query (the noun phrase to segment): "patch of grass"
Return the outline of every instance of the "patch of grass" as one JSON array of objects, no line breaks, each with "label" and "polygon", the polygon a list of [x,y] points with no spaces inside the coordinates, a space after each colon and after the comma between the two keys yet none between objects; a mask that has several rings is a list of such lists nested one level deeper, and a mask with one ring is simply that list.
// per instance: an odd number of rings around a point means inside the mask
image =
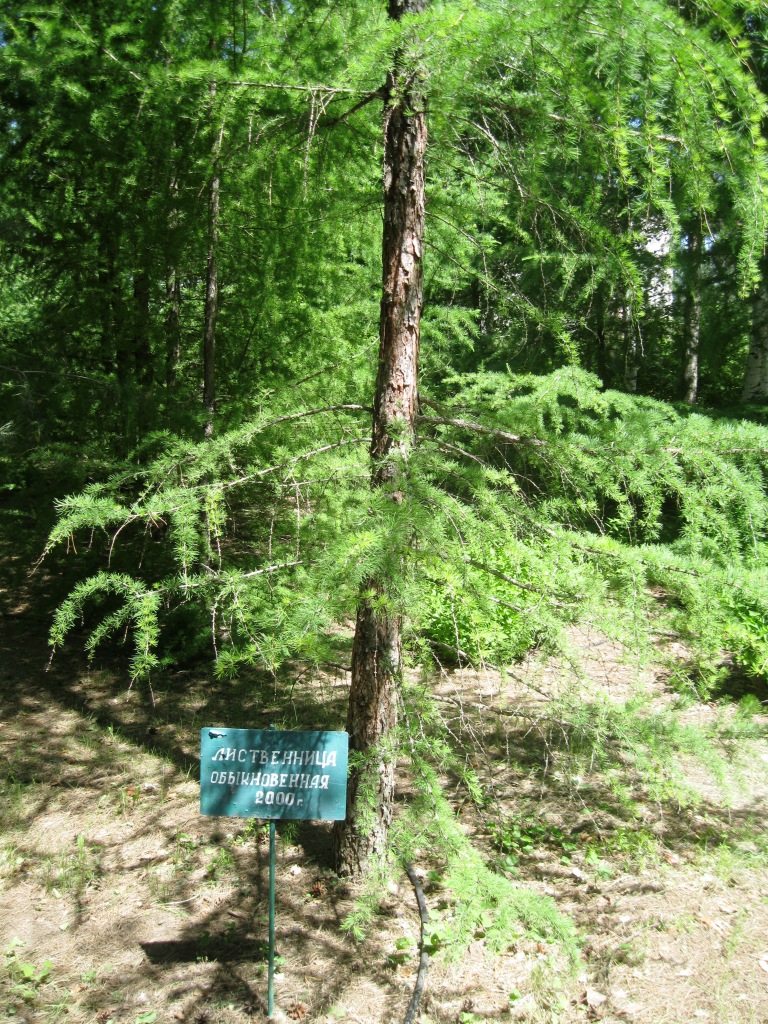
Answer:
[{"label": "patch of grass", "polygon": [[549,957],[535,965],[531,972],[530,979],[531,991],[533,998],[533,1019],[548,1024],[559,1024],[560,1014],[568,1008],[568,1000],[563,979],[558,970],[558,965]]},{"label": "patch of grass", "polygon": [[672,928],[680,934],[690,934],[694,932],[697,926],[697,922],[695,916],[691,913],[686,912],[679,915],[670,923]]},{"label": "patch of grass", "polygon": [[746,825],[729,831],[719,831],[716,835],[706,834],[700,842],[697,862],[702,868],[715,874],[721,878],[728,878],[743,871],[759,870],[768,867],[768,833],[756,822],[751,822]]},{"label": "patch of grass", "polygon": [[95,882],[99,875],[99,866],[91,850],[88,849],[84,836],[78,835],[75,841],[75,851],[66,851],[44,861],[41,866],[44,886],[49,891],[66,892],[76,897],[80,897]]},{"label": "patch of grass", "polygon": [[217,850],[207,868],[207,872],[208,878],[212,881],[219,881],[224,875],[233,871],[236,865],[234,857],[231,851],[225,847],[222,847]]},{"label": "patch of grass", "polygon": [[35,780],[26,778],[10,764],[5,764],[0,775],[0,828],[7,832],[23,827],[25,802],[30,791],[35,785]]},{"label": "patch of grass", "polygon": [[4,880],[10,880],[23,869],[26,864],[26,859],[15,844],[11,843],[7,843],[0,846],[0,881]]},{"label": "patch of grass", "polygon": [[658,839],[647,826],[636,827],[621,825],[600,841],[600,851],[606,857],[619,858],[625,866],[637,867],[641,868],[650,862],[658,862],[660,850]]}]

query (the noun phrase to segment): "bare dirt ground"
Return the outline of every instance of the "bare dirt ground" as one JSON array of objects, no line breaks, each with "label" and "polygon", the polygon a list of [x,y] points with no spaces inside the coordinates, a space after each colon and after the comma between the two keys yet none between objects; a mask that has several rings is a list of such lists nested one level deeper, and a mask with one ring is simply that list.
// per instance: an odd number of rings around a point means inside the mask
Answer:
[{"label": "bare dirt ground", "polygon": [[[347,676],[301,674],[278,682],[256,677],[216,684],[200,669],[165,674],[147,688],[128,689],[119,653],[89,667],[74,645],[56,656],[48,672],[46,637],[55,578],[40,571],[29,583],[23,558],[5,559],[0,648],[0,1020],[42,1024],[171,1024],[239,1024],[265,1018],[268,849],[260,823],[199,816],[197,758],[200,727],[211,725],[335,729],[343,725]],[[488,953],[481,931],[457,962],[439,953],[431,959],[419,1020],[437,1024],[516,1020],[566,1024],[585,1021],[768,1023],[768,843],[766,833],[768,746],[764,740],[739,741],[732,772],[716,780],[693,762],[682,764],[699,802],[685,808],[650,798],[628,767],[622,789],[557,741],[557,722],[546,722],[551,694],[622,701],[643,690],[659,709],[673,705],[665,668],[633,664],[621,647],[583,629],[573,634],[575,668],[532,657],[510,676],[464,670],[444,673],[429,682],[489,796],[485,808],[473,805],[460,785],[445,781],[458,816],[488,858],[524,886],[551,896],[580,929],[581,963],[568,973],[557,950],[535,936],[515,941],[501,956]],[[357,894],[329,870],[330,825],[311,823],[282,829],[277,846],[277,1017],[284,1020],[386,1024],[403,1021],[415,981],[419,919],[414,893],[405,875],[384,892],[369,938],[358,942],[340,928]],[[425,852],[419,864],[433,928],[451,911],[451,893],[439,884],[439,865]],[[717,706],[697,705],[684,714],[701,727],[724,713]]]}]

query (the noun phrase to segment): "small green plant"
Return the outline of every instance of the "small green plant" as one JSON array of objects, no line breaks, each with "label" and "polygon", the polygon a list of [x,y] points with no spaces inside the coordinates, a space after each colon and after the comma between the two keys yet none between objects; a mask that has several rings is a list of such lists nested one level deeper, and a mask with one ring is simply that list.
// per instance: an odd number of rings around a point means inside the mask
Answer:
[{"label": "small green plant", "polygon": [[672,922],[672,926],[677,932],[682,933],[689,934],[694,932],[697,924],[694,915],[691,913],[686,912],[681,914]]},{"label": "small green plant", "polygon": [[139,800],[140,793],[137,785],[125,785],[120,788],[118,795],[116,813],[123,815],[127,815],[130,809],[135,807]]},{"label": "small green plant", "polygon": [[163,903],[178,897],[185,883],[186,875],[180,872],[176,864],[172,862],[149,870],[147,876],[147,883],[150,894],[154,902]]},{"label": "small green plant", "polygon": [[11,878],[24,868],[27,859],[20,853],[15,845],[11,843],[0,847],[0,878]]},{"label": "small green plant", "polygon": [[5,968],[10,984],[11,1008],[20,1004],[35,1005],[39,1003],[41,995],[41,989],[49,980],[53,963],[47,959],[39,966],[32,962],[21,960],[17,951],[25,944],[16,937],[8,946],[5,951]]},{"label": "small green plant", "polygon": [[638,967],[645,963],[647,956],[646,950],[640,945],[628,940],[619,944],[612,952],[610,958],[612,963],[621,964],[632,967]]},{"label": "small green plant", "polygon": [[19,827],[22,823],[25,798],[34,782],[17,777],[17,771],[21,774],[20,770],[11,765],[5,765],[0,780],[0,824],[4,830],[9,830]]},{"label": "small green plant", "polygon": [[75,842],[75,851],[61,853],[56,857],[47,859],[43,864],[43,878],[46,889],[51,892],[67,892],[77,897],[81,896],[98,877],[98,866],[86,844],[84,836],[78,835]]},{"label": "small green plant", "polygon": [[578,845],[573,838],[556,825],[523,817],[514,817],[492,822],[488,826],[494,846],[501,852],[507,855],[507,860],[501,863],[503,868],[515,866],[517,857],[530,855],[536,847],[546,846],[562,853],[561,860],[568,861]]},{"label": "small green plant", "polygon": [[224,875],[234,869],[235,865],[234,857],[231,851],[225,847],[221,847],[216,853],[208,866],[207,871],[208,877],[212,880],[218,880]]},{"label": "small green plant", "polygon": [[279,823],[278,828],[280,837],[283,843],[287,846],[296,845],[299,834],[300,822],[295,820],[287,820]]},{"label": "small green plant", "polygon": [[733,619],[731,630],[731,638],[737,650],[740,663],[745,672],[754,677],[765,678],[768,671],[768,603],[764,598],[735,592],[730,603]]},{"label": "small green plant", "polygon": [[256,819],[249,819],[246,825],[238,835],[233,840],[233,846],[239,846],[254,842],[258,844],[267,840],[269,836],[269,824]]},{"label": "small green plant", "polygon": [[390,966],[395,967],[402,965],[412,959],[416,946],[416,941],[407,935],[396,940],[395,945],[395,952],[388,955],[387,962]]}]

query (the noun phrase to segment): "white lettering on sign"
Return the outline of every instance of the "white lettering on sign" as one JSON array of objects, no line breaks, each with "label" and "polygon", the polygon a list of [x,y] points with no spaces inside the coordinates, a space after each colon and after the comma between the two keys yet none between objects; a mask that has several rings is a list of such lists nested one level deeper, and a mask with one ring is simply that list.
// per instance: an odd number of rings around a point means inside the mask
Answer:
[{"label": "white lettering on sign", "polygon": [[[265,791],[260,789],[255,792],[254,801],[255,805],[272,805],[292,807],[296,801],[294,793],[277,792],[270,790]],[[301,805],[302,801],[300,799],[297,804]]]},{"label": "white lettering on sign", "polygon": [[306,751],[290,750],[284,751],[221,747],[212,756],[211,761],[236,761],[240,763],[245,763],[250,755],[251,764],[268,765],[288,765],[304,767],[337,767],[337,751]]},{"label": "white lettering on sign", "polygon": [[224,784],[240,786],[261,786],[273,788],[278,787],[282,789],[316,789],[327,790],[329,786],[330,775],[323,775],[293,774],[289,776],[284,774],[279,775],[272,773],[253,773],[243,772],[213,771],[210,777],[211,784]]}]

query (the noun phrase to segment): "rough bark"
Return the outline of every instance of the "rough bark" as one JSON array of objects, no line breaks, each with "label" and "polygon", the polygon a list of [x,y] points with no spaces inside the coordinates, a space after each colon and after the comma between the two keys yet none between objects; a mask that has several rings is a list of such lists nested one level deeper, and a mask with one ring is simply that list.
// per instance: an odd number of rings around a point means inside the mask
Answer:
[{"label": "rough bark", "polygon": [[[422,287],[422,257],[425,209],[424,164],[427,130],[423,97],[413,91],[398,60],[387,81],[384,117],[384,219],[382,252],[383,266],[379,357],[372,425],[372,488],[387,487],[393,502],[403,500],[398,484],[414,440],[418,398],[418,366]],[[401,616],[389,605],[386,579],[365,580],[358,608],[352,655],[352,674],[347,726],[351,751],[359,755],[348,780],[347,821],[338,823],[335,832],[336,867],[340,874],[357,875],[365,871],[372,858],[385,850],[394,792],[394,753],[388,741],[397,723],[397,686],[401,673]],[[393,19],[423,10],[424,2],[392,1],[388,14]]]},{"label": "rough bark", "polygon": [[762,267],[761,281],[752,298],[752,317],[749,349],[742,398],[743,402],[768,400],[768,265]]},{"label": "rough bark", "polygon": [[683,372],[684,390],[684,400],[689,404],[694,405],[698,399],[699,376],[699,348],[700,344],[702,299],[701,288],[701,261],[702,239],[699,231],[693,231],[689,234],[688,245],[688,291],[686,300],[685,347]]}]

